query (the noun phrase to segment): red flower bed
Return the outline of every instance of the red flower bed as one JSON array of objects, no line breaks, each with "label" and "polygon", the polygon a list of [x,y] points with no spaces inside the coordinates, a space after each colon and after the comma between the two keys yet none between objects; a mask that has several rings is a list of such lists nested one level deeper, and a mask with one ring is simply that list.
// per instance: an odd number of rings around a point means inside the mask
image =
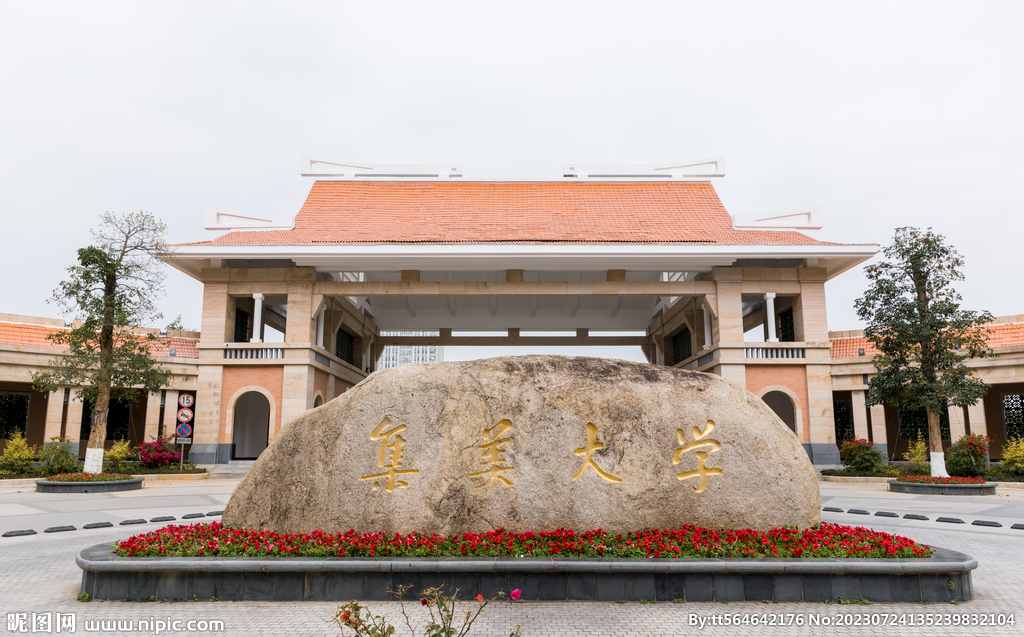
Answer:
[{"label": "red flower bed", "polygon": [[710,530],[687,525],[679,529],[642,531],[613,535],[599,529],[579,533],[564,529],[548,532],[511,533],[501,529],[479,534],[454,535],[447,538],[436,534],[387,535],[382,533],[360,534],[353,531],[333,534],[317,531],[305,534],[283,534],[225,527],[221,522],[183,526],[173,525],[117,543],[113,550],[119,556],[184,556],[255,557],[269,556],[324,557],[492,557],[500,556],[543,557],[683,558],[766,557],[910,558],[931,556],[930,549],[907,538],[874,531],[866,528],[824,523],[803,531],[792,528],[782,528],[764,532],[751,530]]},{"label": "red flower bed", "polygon": [[920,475],[903,475],[898,478],[898,481],[903,482],[925,484],[952,484],[956,485],[960,484],[964,485],[971,484],[982,484],[986,482],[984,479],[980,478],[951,476],[952,477],[944,477]]},{"label": "red flower bed", "polygon": [[55,475],[44,478],[48,481],[57,482],[92,482],[113,481],[128,480],[133,479],[131,475],[115,473],[101,473],[95,474],[79,472],[80,473],[68,473]]},{"label": "red flower bed", "polygon": [[151,442],[141,442],[137,445],[137,449],[141,463],[146,467],[151,468],[157,468],[176,463],[180,460],[180,452],[175,449],[170,438],[162,438]]}]

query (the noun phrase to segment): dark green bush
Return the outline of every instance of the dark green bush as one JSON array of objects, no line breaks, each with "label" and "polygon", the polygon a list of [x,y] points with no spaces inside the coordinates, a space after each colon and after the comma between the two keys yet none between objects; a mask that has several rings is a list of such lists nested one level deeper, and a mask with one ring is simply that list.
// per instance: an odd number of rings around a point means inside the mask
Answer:
[{"label": "dark green bush", "polygon": [[843,441],[839,447],[844,458],[843,463],[845,467],[862,472],[877,472],[884,461],[884,457],[874,446],[871,442],[865,439],[852,439],[854,440]]},{"label": "dark green bush", "polygon": [[72,444],[68,438],[53,437],[50,444],[45,445],[39,450],[38,459],[42,466],[43,472],[47,475],[52,475],[75,472],[79,470],[78,457],[72,452]]}]

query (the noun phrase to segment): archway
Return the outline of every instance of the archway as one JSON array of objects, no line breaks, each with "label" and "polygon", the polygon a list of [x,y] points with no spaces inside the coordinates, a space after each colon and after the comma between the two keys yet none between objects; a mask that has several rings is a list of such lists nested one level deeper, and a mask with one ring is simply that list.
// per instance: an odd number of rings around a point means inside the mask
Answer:
[{"label": "archway", "polygon": [[234,404],[233,435],[233,459],[256,459],[268,446],[271,409],[267,397],[256,391],[250,391],[241,395]]},{"label": "archway", "polygon": [[761,398],[795,434],[797,432],[796,413],[792,399],[786,394],[780,391],[769,391]]},{"label": "archway", "polygon": [[324,402],[322,396],[318,393],[315,398],[313,407],[316,408],[322,406]]}]

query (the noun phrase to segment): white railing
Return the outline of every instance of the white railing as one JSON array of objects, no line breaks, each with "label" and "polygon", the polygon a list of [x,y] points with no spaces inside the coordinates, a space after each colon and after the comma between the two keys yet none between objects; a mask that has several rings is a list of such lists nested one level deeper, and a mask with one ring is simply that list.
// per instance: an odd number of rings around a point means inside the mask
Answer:
[{"label": "white railing", "polygon": [[229,348],[224,350],[224,359],[283,359],[283,348]]},{"label": "white railing", "polygon": [[804,348],[796,347],[747,347],[745,350],[745,358],[752,359],[801,359],[805,358],[805,352]]}]

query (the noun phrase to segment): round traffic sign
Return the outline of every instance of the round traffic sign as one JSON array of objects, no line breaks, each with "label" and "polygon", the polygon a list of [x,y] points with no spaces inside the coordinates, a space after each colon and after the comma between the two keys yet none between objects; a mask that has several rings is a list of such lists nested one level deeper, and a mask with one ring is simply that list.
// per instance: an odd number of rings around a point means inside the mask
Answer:
[{"label": "round traffic sign", "polygon": [[177,436],[182,438],[189,437],[192,432],[192,427],[186,423],[182,423],[177,426],[176,430]]},{"label": "round traffic sign", "polygon": [[177,418],[180,422],[185,423],[191,421],[193,418],[193,411],[188,408],[181,408],[177,413]]},{"label": "round traffic sign", "polygon": [[180,406],[188,408],[192,406],[194,402],[194,397],[190,394],[180,394],[178,401]]}]

